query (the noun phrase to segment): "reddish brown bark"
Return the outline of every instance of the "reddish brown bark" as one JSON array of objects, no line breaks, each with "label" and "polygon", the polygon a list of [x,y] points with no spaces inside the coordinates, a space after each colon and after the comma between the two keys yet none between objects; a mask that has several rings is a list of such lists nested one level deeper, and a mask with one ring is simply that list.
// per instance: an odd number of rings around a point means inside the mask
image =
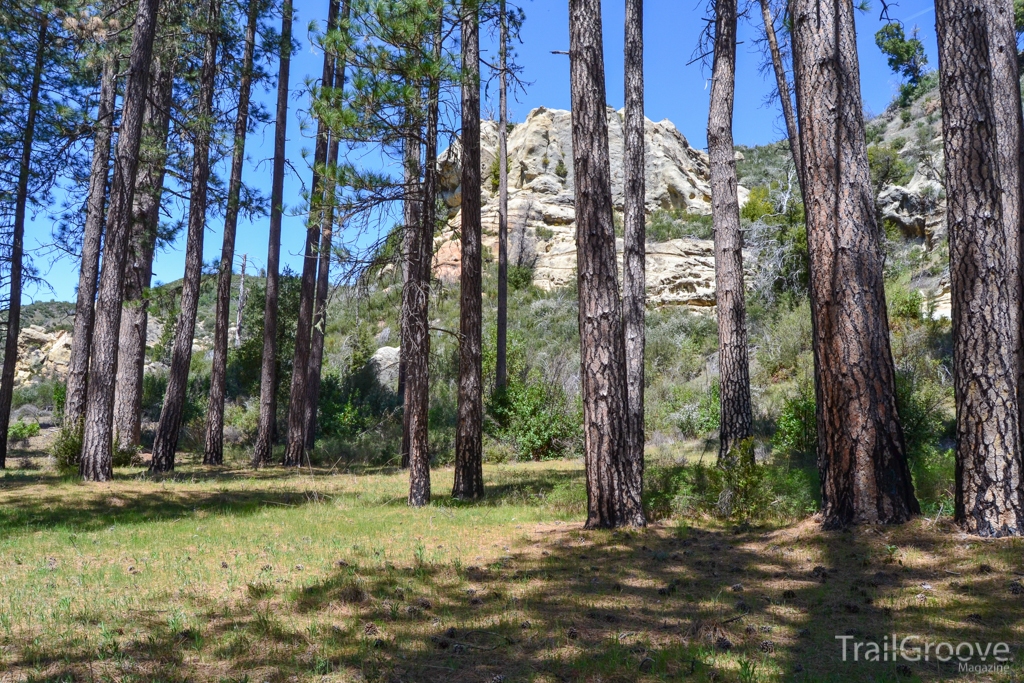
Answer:
[{"label": "reddish brown bark", "polygon": [[890,347],[879,236],[869,178],[852,4],[841,0],[796,0],[792,3],[794,68],[805,185],[816,388],[819,469],[822,483],[823,525],[831,529],[859,523],[901,523],[919,511],[911,482],[904,439],[896,409],[894,365]]},{"label": "reddish brown bark", "polygon": [[955,519],[966,531],[983,536],[1020,535],[1024,530],[1024,513],[1020,411],[1021,280],[1021,110],[1011,3],[988,3],[975,0],[939,0],[936,5],[945,159],[952,299],[954,382],[957,414]]}]

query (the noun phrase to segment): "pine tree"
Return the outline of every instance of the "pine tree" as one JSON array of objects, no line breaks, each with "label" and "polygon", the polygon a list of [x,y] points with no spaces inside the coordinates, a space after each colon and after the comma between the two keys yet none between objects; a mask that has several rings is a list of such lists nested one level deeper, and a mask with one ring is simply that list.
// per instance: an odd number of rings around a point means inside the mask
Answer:
[{"label": "pine tree", "polygon": [[508,152],[507,148],[508,128],[507,98],[508,92],[508,59],[509,21],[505,0],[499,0],[499,117],[498,134],[499,198],[498,211],[499,227],[496,340],[495,383],[496,390],[500,394],[506,390],[507,382],[508,291]]},{"label": "pine tree", "polygon": [[223,435],[228,343],[228,330],[236,232],[241,200],[242,179],[246,137],[249,127],[250,101],[253,77],[257,25],[262,2],[251,1],[248,10],[236,115],[233,134],[233,150],[222,246],[217,285],[213,357],[212,361],[204,453],[204,465],[219,465],[223,463]]},{"label": "pine tree", "polygon": [[463,0],[461,8],[462,57],[461,222],[461,263],[459,369],[454,483],[452,497],[470,499],[482,497],[484,492],[482,464],[483,392],[482,361],[482,252],[479,40],[480,12],[478,0]]},{"label": "pine tree", "polygon": [[619,289],[617,281],[603,57],[601,10],[599,0],[570,0],[570,72],[572,96],[572,133],[575,193],[577,256],[585,451],[588,499],[587,529],[645,525],[639,486],[627,457],[627,403],[626,368]]},{"label": "pine tree", "polygon": [[623,324],[626,360],[627,410],[626,455],[631,468],[631,476],[642,489],[645,439],[644,422],[646,275],[646,214],[643,40],[643,0],[627,0],[625,20],[625,72],[624,177],[625,181],[623,283]]},{"label": "pine tree", "polygon": [[[292,32],[293,10],[292,0],[282,0],[282,23],[277,96],[269,242],[266,271],[264,329],[268,331],[278,330],[278,302],[280,283],[280,264],[281,226],[283,211],[283,184],[284,180],[286,131],[288,107],[288,84],[292,46]],[[276,429],[276,389],[277,335],[272,332],[264,334],[261,368],[259,428],[253,456],[253,467],[259,467],[271,462],[273,442]]]},{"label": "pine tree", "polygon": [[1022,208],[1021,179],[1022,167],[1021,110],[1012,8],[1009,3],[986,3],[973,0],[941,0],[936,5],[944,141],[953,321],[953,356],[956,411],[956,473],[955,518],[965,531],[986,537],[1024,534],[1024,471],[1021,438],[1021,278],[1020,231]]},{"label": "pine tree", "polygon": [[838,0],[795,0],[791,7],[794,69],[805,185],[804,190],[810,263],[810,295],[813,323],[819,469],[822,483],[822,515],[825,528],[833,529],[859,523],[901,523],[919,511],[911,481],[904,439],[896,408],[895,371],[891,350],[883,284],[882,256],[869,177],[852,4]]},{"label": "pine tree", "polygon": [[802,162],[796,116],[794,112],[790,87],[782,54],[779,44],[770,5],[771,0],[760,0],[766,38],[768,43],[771,63],[776,80],[776,87],[783,113],[792,157],[795,165],[797,176],[801,183],[803,177]]},{"label": "pine tree", "polygon": [[152,53],[160,0],[140,0],[137,6],[128,65],[122,117],[114,159],[114,170],[105,229],[104,250],[95,313],[93,337],[90,353],[90,370],[80,472],[84,480],[107,481],[112,477],[112,423],[114,399],[114,385],[118,362],[118,346],[128,246],[131,229],[130,221],[145,107],[146,85]]},{"label": "pine tree", "polygon": [[220,12],[220,0],[209,0],[206,17],[204,52],[200,77],[193,147],[193,159],[185,265],[179,316],[176,324],[167,387],[153,448],[151,470],[155,472],[173,472],[179,434],[181,428],[199,299],[203,263],[202,258],[207,209],[210,172],[210,149],[213,120],[213,104],[217,59]]},{"label": "pine tree", "polygon": [[737,6],[735,0],[715,0],[714,57],[708,129],[715,250],[716,298],[719,344],[720,390],[720,427],[719,462],[726,463],[732,450],[740,443],[751,436],[752,413],[747,342],[742,240],[732,129],[736,63]]},{"label": "pine tree", "polygon": [[[312,333],[312,323],[318,266],[317,247],[323,226],[324,213],[323,198],[323,172],[326,164],[330,140],[326,122],[319,120],[317,128],[311,188],[309,216],[307,220],[298,322],[288,416],[287,444],[283,464],[292,467],[300,466],[306,459],[306,408],[308,371],[300,371],[309,367],[310,348]],[[321,87],[329,87],[334,82],[335,56],[331,51],[324,51]],[[330,31],[335,28],[339,10],[339,0],[329,0],[328,25]]]}]

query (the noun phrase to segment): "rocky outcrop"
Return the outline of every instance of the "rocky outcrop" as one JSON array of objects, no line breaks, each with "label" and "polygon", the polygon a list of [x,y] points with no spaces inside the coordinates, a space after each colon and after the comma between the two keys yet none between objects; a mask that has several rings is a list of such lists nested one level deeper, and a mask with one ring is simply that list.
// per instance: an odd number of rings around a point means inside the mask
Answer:
[{"label": "rocky outcrop", "polygon": [[70,363],[72,335],[69,331],[63,330],[48,332],[41,327],[33,325],[21,330],[18,340],[18,357],[15,370],[15,385],[19,386],[36,384],[41,381],[53,379],[62,379],[66,374]]},{"label": "rocky outcrop", "polygon": [[[571,114],[567,111],[541,108],[531,111],[525,122],[515,125],[509,135],[509,247],[511,264],[532,266],[535,286],[548,290],[570,284],[576,275],[574,185],[571,143]],[[708,155],[692,147],[670,121],[646,121],[646,204],[648,212],[666,210],[703,215],[711,212]],[[711,240],[683,239],[648,245],[647,276],[649,297],[651,305],[677,304],[701,307],[714,306],[713,244]],[[439,238],[436,247],[435,274],[450,283],[459,280],[460,246],[453,237],[462,223],[459,211],[461,198],[459,149],[457,143],[441,157],[441,183],[443,196],[451,211],[448,231]],[[498,142],[496,121],[482,122],[483,234],[485,247],[497,255],[498,203],[494,173]],[[623,208],[623,144],[622,113],[608,109],[613,201],[616,211]],[[741,202],[745,202],[748,192],[740,187]],[[622,240],[617,241],[621,260]]]}]

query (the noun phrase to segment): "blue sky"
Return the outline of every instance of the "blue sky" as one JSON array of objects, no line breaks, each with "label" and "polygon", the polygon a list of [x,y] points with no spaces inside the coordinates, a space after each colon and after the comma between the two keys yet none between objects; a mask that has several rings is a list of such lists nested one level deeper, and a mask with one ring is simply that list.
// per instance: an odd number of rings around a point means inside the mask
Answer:
[{"label": "blue sky", "polygon": [[[698,63],[690,64],[703,23],[703,0],[648,0],[645,4],[645,51],[646,115],[653,120],[670,119],[695,147],[705,147],[708,102],[707,71]],[[570,100],[568,57],[550,53],[568,48],[568,2],[564,0],[522,0],[527,14],[517,55],[528,88],[509,104],[511,120],[523,120],[530,110],[539,106],[568,109]],[[760,18],[759,6],[752,4],[740,26],[734,136],[736,143],[750,146],[782,139],[784,130],[777,103],[766,107],[765,100],[773,88],[774,78],[759,71],[762,57],[755,42]],[[856,14],[864,102],[867,112],[880,113],[891,100],[899,84],[872,40],[880,25],[877,0],[867,11]],[[606,79],[609,104],[617,109],[623,105],[623,0],[603,1]],[[306,79],[321,72],[322,55],[310,46],[305,31],[310,21],[325,20],[327,0],[296,0],[295,38],[302,44],[291,64],[292,90],[299,90]],[[301,189],[311,173],[301,153],[312,148],[309,129],[300,130],[299,112],[308,106],[293,99],[288,126],[288,155],[299,176],[289,175],[285,185],[285,205],[301,205]],[[52,264],[39,257],[35,263],[51,289],[27,290],[25,300],[74,300],[78,264],[65,260]],[[252,133],[247,143],[248,162],[243,179],[269,196],[273,130],[273,123]],[[919,25],[931,68],[937,64],[932,0],[906,0],[890,7],[890,15],[911,27]],[[264,266],[267,246],[268,218],[250,222],[240,221],[236,251],[236,268],[244,252],[257,268]],[[300,270],[304,226],[300,216],[286,216],[283,227],[282,262]],[[154,281],[166,282],[181,278],[184,266],[184,233],[173,247],[157,254]],[[45,214],[38,215],[27,228],[26,249],[35,251],[49,240],[51,226]],[[220,258],[222,219],[213,217],[205,235],[204,261]],[[258,92],[253,94],[273,112],[275,92]],[[494,44],[485,36],[485,52]]]}]

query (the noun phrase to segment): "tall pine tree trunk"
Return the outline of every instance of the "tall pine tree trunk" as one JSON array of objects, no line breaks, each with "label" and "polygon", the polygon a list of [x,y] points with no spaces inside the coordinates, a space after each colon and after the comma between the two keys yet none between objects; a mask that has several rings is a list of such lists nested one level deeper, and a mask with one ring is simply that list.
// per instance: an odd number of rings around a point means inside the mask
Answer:
[{"label": "tall pine tree trunk", "polygon": [[645,439],[644,422],[646,269],[645,154],[644,78],[643,63],[643,0],[626,0],[625,39],[624,206],[623,308],[627,391],[627,457],[638,486],[642,487]]},{"label": "tall pine tree trunk", "polygon": [[581,372],[588,502],[587,529],[645,525],[639,488],[627,456],[627,405],[626,364],[616,263],[606,105],[600,0],[569,0],[573,162],[574,168]]},{"label": "tall pine tree trunk", "polygon": [[732,130],[735,83],[737,13],[736,0],[715,0],[715,36],[708,132],[715,252],[716,293],[719,345],[720,389],[720,429],[719,462],[724,464],[732,449],[741,441],[751,436],[752,416],[745,310],[745,299],[739,205]]},{"label": "tall pine tree trunk", "polygon": [[66,397],[64,409],[64,424],[70,428],[77,429],[84,419],[90,344],[92,335],[93,311],[99,267],[106,198],[109,176],[114,112],[117,91],[116,80],[118,64],[116,56],[110,55],[104,60],[101,80],[87,203],[71,351],[66,382]]},{"label": "tall pine tree trunk", "polygon": [[290,66],[293,7],[292,0],[282,0],[282,23],[276,110],[274,158],[271,197],[269,240],[266,273],[264,333],[261,367],[259,427],[254,449],[253,466],[258,467],[271,463],[276,420],[276,395],[277,319],[280,278],[281,227],[283,211],[283,187],[285,168],[287,114],[288,110],[288,85]]},{"label": "tall pine tree trunk", "polygon": [[103,256],[94,319],[93,339],[91,345],[82,456],[80,472],[84,480],[107,481],[112,477],[112,423],[122,305],[125,285],[125,269],[131,232],[131,215],[146,98],[146,89],[160,0],[140,0],[136,8],[122,114],[114,160],[114,171],[107,215]]},{"label": "tall pine tree trunk", "polygon": [[761,10],[778,92],[786,126],[789,143],[798,178],[802,184],[803,175],[802,168],[802,160],[796,116],[793,109],[792,98],[781,51],[779,47],[774,25],[774,19],[771,14],[770,0],[760,0]]},{"label": "tall pine tree trunk", "polygon": [[228,190],[221,257],[219,267],[216,300],[214,344],[210,383],[204,454],[204,465],[219,465],[223,463],[223,429],[226,391],[226,374],[228,343],[228,333],[235,241],[240,202],[246,138],[248,127],[250,99],[256,34],[260,3],[255,1],[250,4],[248,11],[237,112],[234,129],[232,164]]},{"label": "tall pine tree trunk", "polygon": [[[300,284],[300,295],[288,416],[287,445],[283,463],[287,467],[300,466],[306,459],[306,407],[308,372],[318,263],[317,248],[324,218],[322,167],[326,164],[329,141],[328,128],[322,120],[318,120],[310,198],[310,211],[307,226],[302,274]],[[334,81],[334,54],[325,50],[321,84],[329,87]],[[329,0],[328,27],[336,26],[339,4],[338,0]]]},{"label": "tall pine tree trunk", "polygon": [[834,529],[858,523],[901,523],[919,511],[910,477],[903,434],[896,409],[894,365],[890,346],[878,228],[869,178],[852,3],[841,0],[796,0],[792,3],[794,68],[804,169],[816,386],[818,450],[825,528]]},{"label": "tall pine tree trunk", "polygon": [[[1020,411],[1021,275],[1020,204],[1021,198],[1020,111],[1011,2],[996,5],[975,0],[940,0],[936,5],[945,159],[953,316],[954,370],[957,428],[955,519],[967,532],[984,536],[1020,535],[1024,530],[1024,513]],[[1006,106],[1007,95],[1017,99],[1015,105]]]},{"label": "tall pine tree trunk", "polygon": [[[305,419],[306,449],[311,452],[314,447],[317,428],[317,417],[325,341],[327,307],[330,282],[330,265],[333,247],[333,232],[335,220],[336,184],[335,175],[340,141],[336,135],[331,135],[326,162],[328,176],[323,180],[324,214],[321,230],[312,334],[305,402]],[[338,94],[343,90],[345,81],[346,61],[343,57],[335,66],[334,81],[331,85]],[[351,11],[351,0],[343,0],[340,19],[344,24],[349,20]]]},{"label": "tall pine tree trunk", "polygon": [[148,324],[149,291],[158,230],[165,172],[176,54],[155,56],[151,65],[148,103],[144,114],[143,145],[132,206],[130,249],[125,276],[126,281],[121,323],[113,418],[115,449],[123,452],[136,450],[140,443],[143,382]]},{"label": "tall pine tree trunk", "polygon": [[401,452],[401,468],[409,468],[410,437],[409,422],[410,413],[405,409],[406,382],[409,352],[409,308],[412,302],[411,289],[420,278],[416,269],[419,263],[418,253],[414,253],[417,244],[416,237],[422,230],[421,219],[421,211],[423,204],[420,176],[421,146],[419,138],[421,128],[408,116],[405,124],[410,127],[416,125],[417,129],[406,136],[404,143],[404,223],[402,239],[403,292],[400,317],[400,352],[397,397],[403,408],[403,426]]},{"label": "tall pine tree trunk", "polygon": [[508,19],[506,11],[506,0],[500,0],[499,5],[500,18],[499,73],[499,119],[498,136],[499,196],[498,215],[499,227],[497,300],[495,386],[500,395],[507,387],[507,340],[508,274],[508,213],[507,88]]},{"label": "tall pine tree trunk", "polygon": [[[431,494],[428,431],[429,401],[429,313],[428,309],[433,249],[433,237],[436,220],[436,203],[438,179],[437,162],[437,143],[439,116],[440,77],[435,75],[429,78],[423,192],[423,206],[421,210],[421,228],[411,241],[412,259],[410,270],[416,275],[407,288],[410,297],[408,308],[408,357],[406,369],[405,406],[409,443],[410,490],[408,500],[410,506],[423,506],[429,504]],[[434,37],[433,58],[436,63],[441,63],[443,12],[438,6],[437,28]]]},{"label": "tall pine tree trunk", "polygon": [[40,104],[39,94],[42,83],[49,25],[49,17],[43,13],[40,17],[36,56],[30,88],[27,113],[24,130],[15,201],[15,214],[12,229],[12,240],[9,278],[10,282],[7,325],[2,373],[0,377],[0,470],[6,466],[10,418],[20,325],[24,247],[24,236],[35,127]]},{"label": "tall pine tree trunk", "polygon": [[183,418],[202,275],[203,241],[206,225],[211,133],[214,122],[212,117],[213,97],[219,27],[219,0],[209,0],[204,53],[199,86],[199,97],[193,154],[192,181],[190,199],[184,274],[180,307],[172,349],[167,388],[153,448],[151,470],[155,472],[168,472],[174,470],[175,454]]},{"label": "tall pine tree trunk", "polygon": [[482,449],[483,394],[482,368],[482,259],[480,119],[479,10],[477,0],[463,0],[461,8],[462,48],[462,108],[461,249],[459,374],[453,498],[474,499],[483,496]]}]

